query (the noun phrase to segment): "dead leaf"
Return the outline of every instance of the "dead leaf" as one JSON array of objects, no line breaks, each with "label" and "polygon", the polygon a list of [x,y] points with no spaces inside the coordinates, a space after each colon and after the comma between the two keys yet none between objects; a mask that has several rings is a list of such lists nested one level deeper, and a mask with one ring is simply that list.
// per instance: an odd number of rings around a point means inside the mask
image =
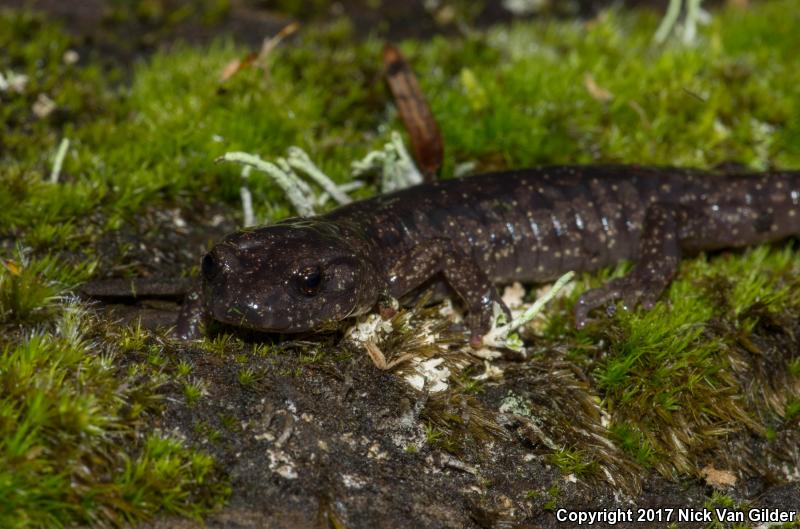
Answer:
[{"label": "dead leaf", "polygon": [[368,341],[364,344],[370,358],[378,369],[386,371],[390,370],[411,359],[414,355],[410,353],[406,353],[395,359],[389,362],[387,362],[385,355],[373,341]]},{"label": "dead leaf", "polygon": [[415,75],[408,63],[396,47],[388,44],[384,48],[383,56],[384,66],[384,74],[398,111],[399,116],[409,134],[415,160],[426,182],[435,182],[443,160],[443,142],[439,128]]},{"label": "dead leaf", "polygon": [[584,84],[591,97],[600,102],[609,102],[615,97],[610,91],[598,85],[591,73],[587,72],[584,77]]},{"label": "dead leaf", "polygon": [[701,476],[703,476],[707,484],[713,487],[718,488],[732,487],[736,484],[737,478],[735,474],[728,470],[720,470],[713,467],[713,465],[709,464],[701,470]]},{"label": "dead leaf", "polygon": [[225,82],[241,71],[253,65],[258,66],[265,70],[267,69],[266,60],[269,55],[280,43],[284,39],[297,31],[300,27],[299,22],[292,22],[280,30],[276,35],[264,39],[261,49],[258,53],[254,52],[249,53],[240,59],[236,59],[228,63],[224,68],[220,76],[220,81]]},{"label": "dead leaf", "polygon": [[266,59],[272,52],[284,39],[298,31],[300,27],[300,23],[295,21],[282,28],[276,35],[263,41],[261,49],[257,57],[257,62],[259,66],[266,70]]},{"label": "dead leaf", "polygon": [[17,264],[13,261],[9,260],[1,261],[4,267],[8,270],[10,274],[17,277],[21,275],[22,268]]},{"label": "dead leaf", "polygon": [[513,284],[505,287],[502,295],[502,299],[506,306],[512,309],[518,308],[522,305],[526,291],[520,282],[514,282]]},{"label": "dead leaf", "polygon": [[225,82],[228,80],[240,71],[251,65],[258,56],[255,52],[252,52],[240,59],[236,59],[228,63],[224,68],[220,77],[220,82]]}]

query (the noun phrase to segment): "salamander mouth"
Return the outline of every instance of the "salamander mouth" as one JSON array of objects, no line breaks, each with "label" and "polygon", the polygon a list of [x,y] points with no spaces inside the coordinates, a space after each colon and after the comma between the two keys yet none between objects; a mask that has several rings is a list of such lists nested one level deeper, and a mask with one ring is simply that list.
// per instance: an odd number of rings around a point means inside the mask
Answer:
[{"label": "salamander mouth", "polygon": [[259,313],[248,307],[243,308],[239,307],[230,307],[224,310],[214,309],[211,312],[214,319],[220,322],[242,328],[251,330],[267,332],[300,332],[289,328],[290,322],[277,322],[264,317],[264,314]]}]

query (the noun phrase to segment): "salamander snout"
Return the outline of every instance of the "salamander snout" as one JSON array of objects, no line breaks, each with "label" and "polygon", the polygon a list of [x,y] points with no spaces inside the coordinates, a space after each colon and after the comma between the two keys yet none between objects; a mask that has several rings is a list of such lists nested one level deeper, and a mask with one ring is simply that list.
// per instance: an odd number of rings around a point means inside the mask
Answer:
[{"label": "salamander snout", "polygon": [[217,245],[201,259],[201,272],[204,280],[209,283],[213,283],[222,279],[225,274],[229,275],[235,272],[239,267],[239,259],[234,251],[222,245]]}]

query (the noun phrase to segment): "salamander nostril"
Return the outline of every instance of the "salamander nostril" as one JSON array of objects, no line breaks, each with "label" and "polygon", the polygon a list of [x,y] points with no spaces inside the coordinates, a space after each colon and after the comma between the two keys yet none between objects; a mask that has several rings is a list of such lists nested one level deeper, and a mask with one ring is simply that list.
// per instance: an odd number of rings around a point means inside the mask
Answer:
[{"label": "salamander nostril", "polygon": [[211,281],[216,277],[219,272],[219,267],[216,261],[213,256],[209,253],[204,256],[201,263],[201,267],[202,273],[204,277],[207,281]]}]

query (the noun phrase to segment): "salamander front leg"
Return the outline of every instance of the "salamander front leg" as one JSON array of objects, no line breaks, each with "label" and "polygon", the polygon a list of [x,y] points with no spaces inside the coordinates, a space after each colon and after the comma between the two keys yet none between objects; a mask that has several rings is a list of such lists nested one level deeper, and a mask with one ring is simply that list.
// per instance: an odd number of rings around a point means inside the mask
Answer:
[{"label": "salamander front leg", "polygon": [[491,329],[493,316],[493,305],[496,301],[510,317],[510,313],[493,284],[472,258],[455,247],[452,242],[446,239],[437,238],[428,240],[418,245],[410,252],[397,261],[390,271],[388,276],[391,294],[396,297],[400,297],[417,288],[437,274],[442,273],[448,283],[464,302],[468,311],[466,322],[471,334],[470,345],[476,348],[481,347],[483,336]]},{"label": "salamander front leg", "polygon": [[679,223],[679,214],[669,207],[658,204],[649,206],[646,213],[638,253],[638,260],[633,269],[624,277],[611,280],[602,287],[590,290],[582,295],[577,302],[574,310],[576,326],[580,329],[585,326],[588,314],[594,309],[619,299],[623,299],[623,308],[630,310],[639,305],[649,310],[673,278],[677,270],[680,258]]},{"label": "salamander front leg", "polygon": [[208,317],[204,306],[202,289],[199,284],[189,291],[186,295],[178,317],[173,335],[176,339],[183,340],[190,340],[200,338],[202,333],[201,329],[207,323]]}]

